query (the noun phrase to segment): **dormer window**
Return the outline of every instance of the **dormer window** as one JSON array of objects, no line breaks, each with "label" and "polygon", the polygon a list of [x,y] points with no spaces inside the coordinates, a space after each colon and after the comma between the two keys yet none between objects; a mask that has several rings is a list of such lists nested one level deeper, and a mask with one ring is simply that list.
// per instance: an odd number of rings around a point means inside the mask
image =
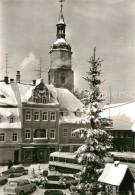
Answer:
[{"label": "dormer window", "polygon": [[81,113],[80,109],[77,109],[75,113],[75,114],[77,117],[81,117]]},{"label": "dormer window", "polygon": [[9,119],[10,124],[11,123],[14,123],[14,117],[12,115]]},{"label": "dormer window", "polygon": [[63,116],[64,116],[64,112],[60,112],[60,115]]},{"label": "dormer window", "polygon": [[7,98],[2,94],[0,94],[0,98]]},{"label": "dormer window", "polygon": [[68,116],[68,110],[65,108],[61,108],[60,115],[60,116],[64,117],[62,116]]}]

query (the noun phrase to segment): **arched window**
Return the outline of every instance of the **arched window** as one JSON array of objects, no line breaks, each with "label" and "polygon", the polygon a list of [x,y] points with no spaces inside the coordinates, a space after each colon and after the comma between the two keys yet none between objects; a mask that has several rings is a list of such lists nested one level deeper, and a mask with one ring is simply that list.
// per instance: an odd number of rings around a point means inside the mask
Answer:
[{"label": "arched window", "polygon": [[36,101],[34,102],[39,103],[39,99],[36,95],[35,100]]},{"label": "arched window", "polygon": [[46,98],[47,97],[43,96],[42,101],[44,103],[46,103]]},{"label": "arched window", "polygon": [[65,74],[64,72],[61,76],[61,83],[63,83],[64,84],[66,79]]}]

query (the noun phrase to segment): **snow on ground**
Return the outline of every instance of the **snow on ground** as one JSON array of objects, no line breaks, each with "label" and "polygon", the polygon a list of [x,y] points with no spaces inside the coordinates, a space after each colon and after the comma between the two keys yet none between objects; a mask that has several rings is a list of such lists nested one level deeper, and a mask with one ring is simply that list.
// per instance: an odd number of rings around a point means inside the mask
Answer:
[{"label": "snow on ground", "polygon": [[[41,170],[48,170],[48,164],[32,164],[34,165],[26,166],[23,168],[28,169],[28,173],[29,173],[28,175],[24,175],[20,177],[17,177],[16,179],[19,178],[26,179],[30,180],[31,175],[31,171],[32,171],[34,167],[35,173],[38,173],[40,169]],[[44,195],[44,191],[45,193],[46,189],[40,189],[37,185],[37,190],[36,188],[35,192],[31,193],[28,194],[30,195]],[[8,183],[4,185],[1,185],[0,188],[0,195],[4,195],[4,186],[5,188],[8,184]],[[5,171],[9,168],[6,166],[0,166],[0,174],[4,171]],[[67,189],[65,189],[61,191],[65,192],[64,193],[64,195],[70,195],[70,191]],[[15,178],[10,178],[9,177],[8,181],[14,180]],[[16,165],[19,166],[21,165]]]},{"label": "snow on ground", "polygon": [[7,170],[8,168],[8,166],[0,166],[0,176],[2,172]]}]

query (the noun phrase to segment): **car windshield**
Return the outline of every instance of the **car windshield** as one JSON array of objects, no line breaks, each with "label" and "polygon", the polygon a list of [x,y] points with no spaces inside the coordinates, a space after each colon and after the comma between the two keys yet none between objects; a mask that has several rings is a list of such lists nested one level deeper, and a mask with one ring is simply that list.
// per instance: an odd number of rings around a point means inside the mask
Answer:
[{"label": "car windshield", "polygon": [[9,183],[9,186],[15,187],[13,186],[18,186],[18,182],[13,181]]},{"label": "car windshield", "polygon": [[64,195],[62,191],[60,190],[47,190],[45,193],[45,195]]},{"label": "car windshield", "polygon": [[54,175],[50,175],[52,176],[48,176],[47,179],[51,181],[59,181],[59,178],[61,177]]}]

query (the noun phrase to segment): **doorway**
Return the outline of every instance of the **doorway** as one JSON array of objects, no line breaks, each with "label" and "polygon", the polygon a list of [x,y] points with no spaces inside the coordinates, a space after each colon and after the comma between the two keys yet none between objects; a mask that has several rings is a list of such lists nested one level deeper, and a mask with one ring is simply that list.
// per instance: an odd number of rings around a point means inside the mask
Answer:
[{"label": "doorway", "polygon": [[14,163],[15,165],[19,163],[19,150],[15,150],[14,153]]}]

